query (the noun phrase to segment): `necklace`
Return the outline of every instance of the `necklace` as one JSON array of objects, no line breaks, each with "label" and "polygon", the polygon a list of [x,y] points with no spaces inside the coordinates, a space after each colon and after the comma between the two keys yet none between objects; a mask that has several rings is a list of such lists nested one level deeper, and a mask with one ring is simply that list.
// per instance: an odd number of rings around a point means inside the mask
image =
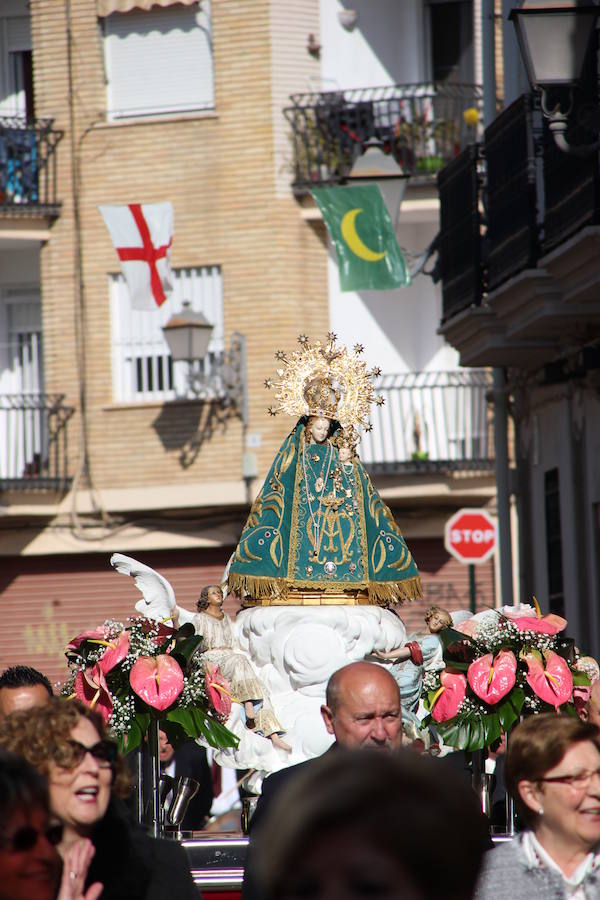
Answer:
[{"label": "necklace", "polygon": [[322,508],[323,498],[323,489],[327,482],[333,457],[333,447],[328,441],[328,450],[324,457],[321,473],[315,481],[315,490],[320,494],[318,507],[316,515],[312,507],[311,497],[313,498],[310,489],[307,464],[314,476],[315,472],[310,463],[307,459],[306,448],[303,446],[302,454],[302,458],[305,488],[310,517],[313,529],[313,557],[317,557],[324,520]]}]

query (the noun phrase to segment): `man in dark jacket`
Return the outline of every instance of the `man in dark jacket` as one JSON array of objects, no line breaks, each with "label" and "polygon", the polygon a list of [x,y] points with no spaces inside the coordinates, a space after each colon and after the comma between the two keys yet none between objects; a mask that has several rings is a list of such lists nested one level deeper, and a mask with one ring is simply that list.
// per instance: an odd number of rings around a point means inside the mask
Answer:
[{"label": "man in dark jacket", "polygon": [[[388,751],[398,749],[402,742],[401,700],[398,685],[389,672],[377,664],[360,661],[344,666],[332,675],[327,685],[326,702],[321,708],[321,714],[327,731],[335,737],[335,743],[325,752],[334,753],[336,745],[351,749],[368,748]],[[253,862],[255,849],[260,838],[260,822],[283,785],[314,761],[308,760],[297,765],[288,767],[270,775],[264,782],[262,792],[250,824],[251,836],[246,862],[242,895],[242,900],[260,900],[261,892],[256,882]]]}]

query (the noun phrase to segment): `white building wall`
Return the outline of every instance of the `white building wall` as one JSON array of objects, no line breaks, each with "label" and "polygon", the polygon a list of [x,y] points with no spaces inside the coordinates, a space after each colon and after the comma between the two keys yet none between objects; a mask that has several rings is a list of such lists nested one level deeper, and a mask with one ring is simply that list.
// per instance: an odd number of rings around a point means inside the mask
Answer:
[{"label": "white building wall", "polygon": [[[422,1],[417,0],[352,0],[351,4],[332,0],[321,0],[322,90],[360,88],[421,81],[426,79],[424,68]],[[357,12],[356,25],[350,31],[342,26],[338,14],[350,7]]]}]

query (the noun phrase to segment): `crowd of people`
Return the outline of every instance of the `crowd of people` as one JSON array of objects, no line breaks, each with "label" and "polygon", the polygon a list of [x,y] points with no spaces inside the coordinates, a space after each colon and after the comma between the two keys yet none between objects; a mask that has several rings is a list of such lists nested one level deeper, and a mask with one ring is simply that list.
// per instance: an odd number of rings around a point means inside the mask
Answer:
[{"label": "crowd of people", "polygon": [[[512,900],[556,897],[586,900],[600,896],[600,687],[595,685],[580,718],[555,714],[531,715],[511,731],[504,764],[504,783],[516,806],[518,833],[495,841],[459,754],[437,758],[404,745],[400,694],[397,682],[385,668],[367,661],[347,664],[331,676],[322,710],[323,726],[336,740],[323,756],[279,771],[266,778],[252,821],[242,895],[244,900],[322,900],[369,897],[412,900]],[[185,851],[177,841],[153,839],[135,822],[127,804],[133,779],[126,761],[110,738],[101,715],[78,701],[55,696],[47,679],[34,669],[18,665],[0,675],[0,900],[154,900],[198,898]],[[180,752],[179,770],[203,784],[197,815],[205,822],[210,806],[210,769],[201,750],[191,743]],[[175,767],[176,753],[165,739],[161,744],[162,764]]]}]

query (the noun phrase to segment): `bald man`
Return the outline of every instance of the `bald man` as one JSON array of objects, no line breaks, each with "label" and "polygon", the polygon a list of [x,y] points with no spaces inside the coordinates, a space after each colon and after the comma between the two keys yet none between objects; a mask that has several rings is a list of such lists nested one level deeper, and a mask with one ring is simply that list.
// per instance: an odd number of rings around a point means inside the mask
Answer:
[{"label": "bald man", "polygon": [[34,668],[27,666],[15,666],[5,670],[0,676],[0,720],[15,711],[45,704],[53,694],[51,684],[45,676]]},{"label": "bald man", "polygon": [[[390,751],[400,748],[402,741],[402,722],[400,693],[397,683],[387,670],[376,664],[362,661],[349,664],[338,670],[331,677],[326,688],[326,702],[321,708],[321,714],[327,731],[335,737],[335,743],[326,752],[335,752],[335,745],[352,749],[366,748]],[[261,795],[251,822],[252,836],[247,855],[242,893],[242,900],[258,900],[261,895],[255,880],[253,859],[256,842],[255,830],[283,784],[310,765],[314,760],[308,760],[300,764],[283,769],[269,776],[264,782]]]}]

